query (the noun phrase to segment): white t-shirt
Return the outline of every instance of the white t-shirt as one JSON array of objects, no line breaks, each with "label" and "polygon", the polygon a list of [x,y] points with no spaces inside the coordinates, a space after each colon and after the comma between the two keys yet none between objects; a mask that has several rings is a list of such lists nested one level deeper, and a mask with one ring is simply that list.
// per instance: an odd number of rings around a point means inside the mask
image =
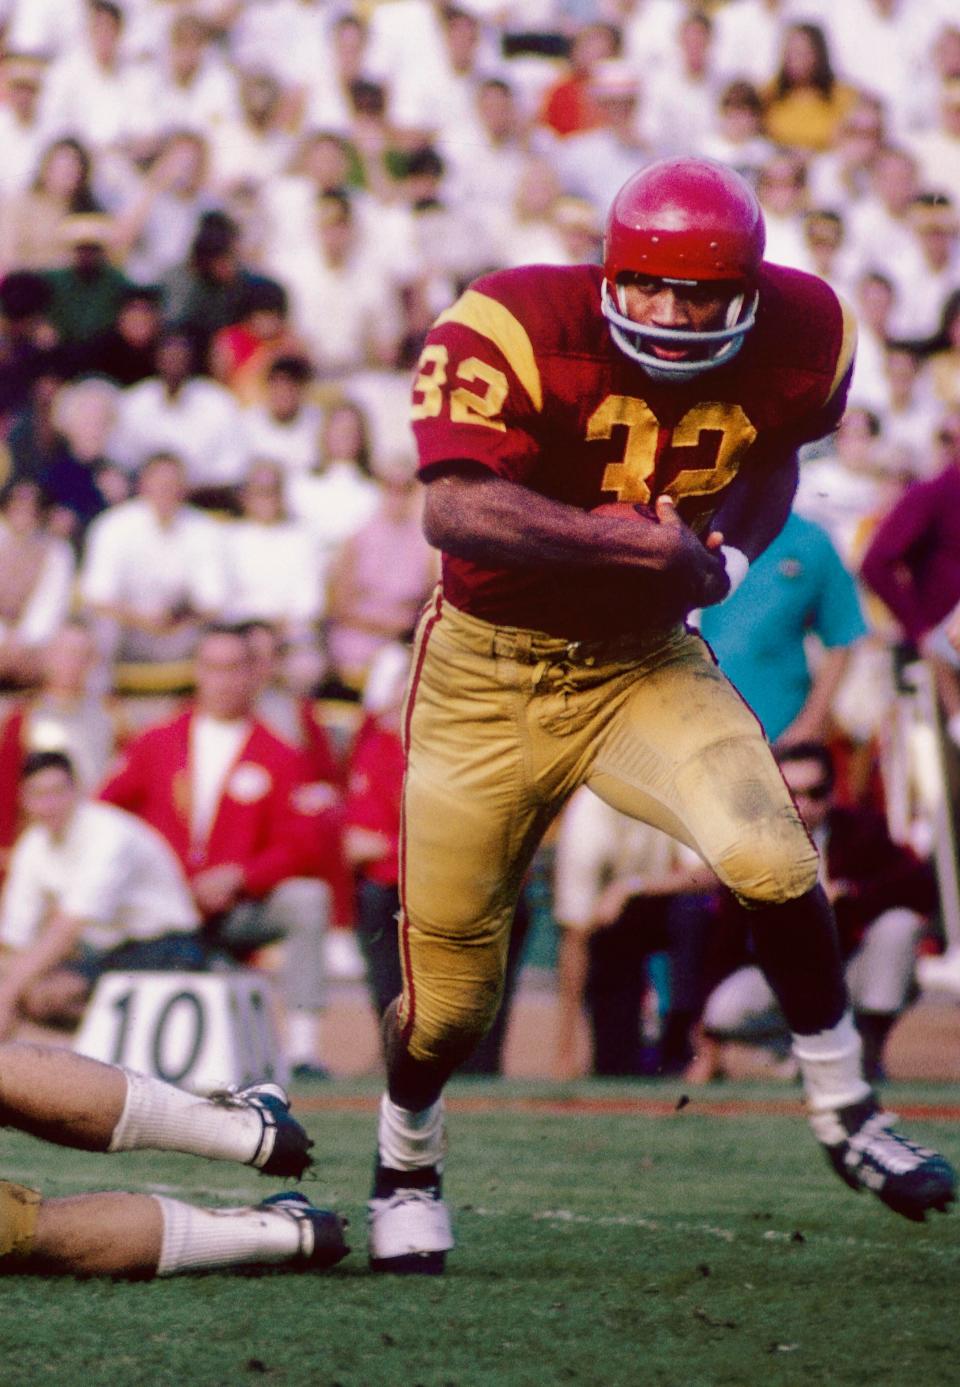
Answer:
[{"label": "white t-shirt", "polygon": [[612,880],[631,875],[658,877],[679,866],[693,866],[701,860],[692,851],[659,830],[613,809],[586,787],[582,787],[571,799],[560,821],[556,844],[554,878],[554,914],[560,925],[578,931],[588,929],[599,897]]},{"label": "white t-shirt", "polygon": [[36,824],[26,828],[13,849],[8,877],[0,903],[0,942],[18,950],[30,946],[52,908],[84,923],[81,942],[102,951],[127,941],[157,938],[171,932],[193,930],[199,921],[190,890],[175,854],[160,833],[131,813],[97,801],[80,803],[62,840],[56,842],[45,827]]},{"label": "white t-shirt", "polygon": [[225,619],[232,622],[259,619],[305,628],[322,615],[324,596],[319,544],[305,523],[291,520],[269,525],[249,520],[238,520],[224,526],[228,592]]},{"label": "white t-shirt", "polygon": [[250,733],[250,723],[248,719],[222,720],[203,715],[195,715],[191,721],[190,736],[190,780],[191,838],[194,844],[204,843],[209,835],[229,773]]},{"label": "white t-shirt", "polygon": [[126,469],[138,469],[151,454],[168,451],[183,459],[190,486],[231,485],[241,480],[247,456],[241,435],[239,403],[229,390],[214,381],[198,377],[190,378],[172,399],[161,380],[154,376],[125,389],[118,396],[116,424],[107,445],[108,455]]},{"label": "white t-shirt", "polygon": [[188,506],[183,506],[169,527],[161,527],[148,503],[139,498],[113,506],[93,521],[87,534],[85,557],[80,572],[80,593],[83,603],[92,606],[128,605],[145,614],[163,612],[187,602],[198,613],[217,615],[222,611],[227,591],[219,522]]}]

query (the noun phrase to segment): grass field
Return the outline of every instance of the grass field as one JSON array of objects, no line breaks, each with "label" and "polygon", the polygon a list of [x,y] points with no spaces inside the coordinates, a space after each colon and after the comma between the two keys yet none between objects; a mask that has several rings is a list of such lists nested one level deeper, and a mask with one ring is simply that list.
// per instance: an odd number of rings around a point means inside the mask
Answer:
[{"label": "grass field", "polygon": [[[678,1084],[551,1084],[461,1082],[450,1087],[448,1191],[459,1241],[445,1278],[374,1278],[366,1270],[362,1211],[371,1159],[375,1085],[339,1082],[302,1091],[298,1107],[317,1141],[318,1165],[307,1192],[349,1214],[354,1253],[331,1274],[203,1275],[146,1284],[6,1278],[0,1286],[0,1387],[144,1384],[309,1384],[314,1387],[541,1387],[570,1383],[608,1387],[753,1387],[933,1387],[960,1382],[960,1212],[916,1227],[844,1188],[817,1152],[790,1087],[728,1084],[677,1109]],[[40,1184],[47,1195],[114,1186],[167,1192],[214,1203],[255,1202],[275,1187],[242,1168],[176,1156],[79,1156],[5,1132],[4,1175]],[[892,1085],[886,1099],[910,1118],[909,1126],[960,1164],[960,1126],[954,1086]]]}]

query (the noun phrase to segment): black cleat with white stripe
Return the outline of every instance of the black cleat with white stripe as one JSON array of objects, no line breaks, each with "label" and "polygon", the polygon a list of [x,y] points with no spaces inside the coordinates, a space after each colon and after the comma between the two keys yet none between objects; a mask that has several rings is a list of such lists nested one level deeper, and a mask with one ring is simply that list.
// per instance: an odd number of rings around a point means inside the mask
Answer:
[{"label": "black cleat with white stripe", "polygon": [[957,1174],[942,1155],[911,1140],[895,1129],[896,1115],[881,1109],[872,1097],[835,1112],[840,1140],[825,1145],[826,1155],[841,1178],[854,1190],[868,1189],[893,1211],[915,1222],[924,1222],[927,1212],[934,1210],[945,1213],[956,1198]]}]

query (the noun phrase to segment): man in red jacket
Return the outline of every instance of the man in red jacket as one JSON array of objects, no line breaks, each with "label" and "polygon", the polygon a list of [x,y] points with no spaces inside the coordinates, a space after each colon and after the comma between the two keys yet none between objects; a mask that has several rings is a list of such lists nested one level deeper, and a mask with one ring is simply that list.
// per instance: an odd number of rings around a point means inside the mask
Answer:
[{"label": "man in red jacket", "polygon": [[240,958],[271,941],[286,940],[281,988],[287,1012],[288,1057],[298,1077],[319,1074],[319,1020],[324,998],[322,940],[332,915],[350,916],[350,889],[341,851],[339,820],[329,806],[326,787],[312,785],[301,753],[279,738],[254,716],[257,673],[246,633],[235,627],[214,624],[202,636],[196,655],[196,697],[192,706],[171,721],[147,729],[127,747],[119,767],[102,788],[100,797],[143,817],[166,837],[182,861],[212,944]]}]

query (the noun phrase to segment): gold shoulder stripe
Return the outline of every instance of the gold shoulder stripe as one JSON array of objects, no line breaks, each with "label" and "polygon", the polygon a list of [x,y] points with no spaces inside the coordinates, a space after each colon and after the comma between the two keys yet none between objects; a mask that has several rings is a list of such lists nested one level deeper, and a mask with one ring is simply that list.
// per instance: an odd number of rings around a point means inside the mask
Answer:
[{"label": "gold shoulder stripe", "polygon": [[542,411],[543,401],[541,378],[531,342],[526,330],[509,309],[494,299],[475,290],[467,289],[451,307],[443,312],[436,321],[437,325],[449,322],[461,324],[474,330],[497,346],[526,390],[537,412]]},{"label": "gold shoulder stripe", "polygon": [[835,372],[825,404],[833,397],[849,367],[856,347],[858,331],[856,317],[852,308],[842,297],[838,296],[843,318],[842,338]]}]

